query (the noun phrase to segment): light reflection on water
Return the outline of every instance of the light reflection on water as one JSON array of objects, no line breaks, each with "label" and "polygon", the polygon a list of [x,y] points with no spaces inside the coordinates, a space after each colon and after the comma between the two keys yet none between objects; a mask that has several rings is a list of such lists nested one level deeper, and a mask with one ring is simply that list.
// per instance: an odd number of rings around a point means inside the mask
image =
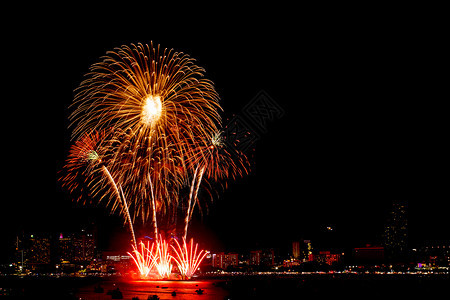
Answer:
[{"label": "light reflection on water", "polygon": [[[104,293],[95,293],[94,288],[99,285],[97,284],[90,285],[79,289],[77,297],[88,300],[110,300],[112,296],[107,294],[108,290],[113,290],[117,288],[122,292],[123,299],[130,300],[134,297],[138,297],[141,300],[147,300],[149,296],[157,295],[162,300],[166,299],[177,300],[193,300],[195,299],[210,300],[224,299],[229,293],[219,285],[220,281],[216,280],[186,281],[155,281],[135,280],[133,281],[123,281],[117,282],[109,281],[101,282],[100,286],[104,289]],[[201,296],[195,292],[199,289],[205,290]],[[171,295],[176,291],[176,296]]]}]

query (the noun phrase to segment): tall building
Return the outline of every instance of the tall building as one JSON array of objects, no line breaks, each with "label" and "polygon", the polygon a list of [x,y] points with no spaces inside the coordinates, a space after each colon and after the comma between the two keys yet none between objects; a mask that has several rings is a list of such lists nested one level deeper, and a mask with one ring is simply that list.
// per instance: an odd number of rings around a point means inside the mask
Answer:
[{"label": "tall building", "polygon": [[69,263],[73,262],[72,243],[72,238],[69,236],[64,237],[62,233],[61,233],[59,237],[58,244],[59,255],[60,263]]},{"label": "tall building", "polygon": [[28,263],[31,265],[35,265],[50,264],[50,240],[48,237],[44,237],[40,236],[38,237],[31,235],[29,247],[28,258]]},{"label": "tall building", "polygon": [[386,254],[388,259],[393,260],[397,260],[402,258],[407,252],[407,241],[408,237],[407,228],[408,223],[407,220],[407,206],[406,201],[394,201],[393,205],[386,222],[384,232],[384,246]]},{"label": "tall building", "polygon": [[250,265],[255,265],[259,266],[261,263],[261,257],[262,251],[260,250],[250,251],[250,262],[249,260]]},{"label": "tall building", "polygon": [[46,269],[51,262],[51,242],[49,237],[44,235],[28,234],[22,234],[21,236],[17,236],[16,241],[16,257],[15,261],[21,272],[23,271],[30,270],[37,271],[41,270]]},{"label": "tall building", "polygon": [[96,245],[95,240],[92,233],[87,233],[83,230],[81,234],[75,235],[73,236],[72,240],[73,254],[73,258],[74,262],[79,263],[84,262],[91,261],[95,258],[96,250]]},{"label": "tall building", "polygon": [[80,233],[54,235],[49,233],[22,233],[16,237],[15,243],[15,254],[13,260],[14,265],[19,272],[48,272],[58,268],[59,270],[72,269],[77,266],[87,266],[90,262],[95,261],[98,255],[95,230],[91,231],[82,230]]},{"label": "tall building", "polygon": [[230,253],[226,254],[223,252],[215,254],[212,254],[212,265],[214,268],[225,269],[229,266],[238,266],[239,261],[237,253]]},{"label": "tall building", "polygon": [[308,261],[312,261],[313,247],[311,241],[312,240],[303,240],[302,244],[301,245],[301,260],[304,262]]},{"label": "tall building", "polygon": [[63,263],[80,263],[89,262],[96,258],[97,252],[96,240],[95,239],[93,233],[84,230],[80,233],[63,236],[63,233],[59,237],[58,245],[60,262]]},{"label": "tall building", "polygon": [[292,244],[292,255],[294,259],[299,259],[300,257],[300,242],[298,241],[294,241]]},{"label": "tall building", "polygon": [[255,266],[273,266],[275,263],[275,259],[274,250],[272,249],[266,249],[264,250],[260,250],[250,251],[250,259],[249,264]]}]

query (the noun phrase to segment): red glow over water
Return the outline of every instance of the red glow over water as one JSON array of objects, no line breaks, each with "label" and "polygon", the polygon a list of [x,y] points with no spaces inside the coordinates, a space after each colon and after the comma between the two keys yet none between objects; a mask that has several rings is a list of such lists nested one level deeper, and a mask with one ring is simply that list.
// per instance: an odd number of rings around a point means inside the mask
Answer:
[{"label": "red glow over water", "polygon": [[[124,299],[131,299],[136,296],[141,300],[147,300],[149,296],[157,295],[161,300],[166,299],[183,299],[187,300],[196,299],[208,300],[219,299],[224,299],[229,293],[221,287],[217,285],[218,280],[184,281],[176,280],[172,281],[158,280],[131,280],[127,281],[118,281],[120,282],[106,281],[99,284],[104,290],[101,294],[93,291],[99,285],[95,284],[81,288],[76,295],[80,298],[88,300],[110,300],[111,296],[107,292],[118,288],[122,294]],[[200,289],[204,291],[200,296],[196,291]],[[171,293],[176,292],[175,296]]]}]

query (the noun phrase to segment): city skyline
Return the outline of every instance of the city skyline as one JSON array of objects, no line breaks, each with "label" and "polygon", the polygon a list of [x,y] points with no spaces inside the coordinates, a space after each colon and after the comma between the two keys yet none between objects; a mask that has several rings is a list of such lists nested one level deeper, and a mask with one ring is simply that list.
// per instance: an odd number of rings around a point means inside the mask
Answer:
[{"label": "city skyline", "polygon": [[[399,249],[393,253],[392,241],[389,237],[383,245],[373,245],[367,244],[363,246],[343,249],[329,244],[325,246],[319,242],[308,240],[297,240],[292,242],[290,251],[283,251],[278,247],[257,247],[235,251],[209,250],[205,251],[205,260],[201,265],[207,273],[220,270],[248,272],[257,271],[276,271],[281,272],[292,269],[296,272],[311,270],[333,270],[340,271],[354,268],[363,270],[373,268],[384,271],[392,270],[392,264],[397,269],[406,269],[420,271],[433,269],[439,272],[448,268],[450,248],[449,241],[427,242],[415,248]],[[131,255],[126,249],[103,249],[98,244],[98,231],[96,226],[92,224],[89,229],[83,229],[77,232],[56,234],[50,233],[41,233],[37,234],[23,233],[16,237],[14,253],[9,258],[8,262],[2,265],[2,270],[8,274],[53,274],[96,273],[121,272],[130,273]],[[146,243],[151,237],[139,237],[137,241]]]},{"label": "city skyline", "polygon": [[[390,210],[385,215],[383,226],[375,237],[368,235],[363,239],[349,243],[343,237],[342,233],[336,233],[336,225],[329,224],[320,228],[317,232],[310,234],[299,232],[283,240],[262,241],[251,244],[245,243],[239,244],[235,243],[227,245],[223,243],[214,243],[205,238],[200,229],[201,242],[209,251],[222,252],[250,251],[261,248],[276,249],[281,253],[288,253],[295,258],[303,254],[301,248],[301,241],[315,244],[315,249],[326,250],[343,250],[347,251],[356,247],[363,247],[368,245],[376,247],[383,247],[387,253],[395,254],[401,256],[414,248],[418,248],[430,244],[446,242],[446,239],[437,239],[427,238],[420,240],[409,240],[408,235],[408,229],[407,204],[403,201],[392,201]],[[80,223],[70,229],[68,227],[54,228],[46,231],[29,228],[17,232],[14,238],[14,244],[19,236],[32,236],[44,237],[48,239],[62,239],[89,232],[94,235],[96,246],[102,251],[118,251],[127,252],[129,238],[126,226],[119,222],[115,223],[116,228],[107,230],[97,223],[92,222],[88,223]],[[145,228],[136,227],[138,240],[152,238],[146,235]],[[195,224],[194,227],[201,225],[203,228],[204,224]],[[11,258],[11,246],[8,257]]]}]

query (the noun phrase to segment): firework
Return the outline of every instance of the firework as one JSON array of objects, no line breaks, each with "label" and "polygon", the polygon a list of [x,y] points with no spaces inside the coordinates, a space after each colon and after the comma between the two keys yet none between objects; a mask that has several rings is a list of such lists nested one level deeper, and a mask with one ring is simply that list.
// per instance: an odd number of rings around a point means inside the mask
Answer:
[{"label": "firework", "polygon": [[171,264],[173,257],[170,255],[169,250],[169,243],[160,237],[156,242],[155,265],[161,279],[165,279],[169,278],[170,275],[172,270],[172,262]]},{"label": "firework", "polygon": [[137,247],[133,245],[133,249],[132,253],[128,252],[128,253],[135,263],[138,269],[141,276],[142,277],[147,277],[155,265],[156,263],[156,258],[153,252],[153,248],[154,244],[153,243],[150,249],[149,244],[149,242],[147,242],[147,248],[143,242],[141,242],[140,245],[140,252]]},{"label": "firework", "polygon": [[238,176],[242,176],[248,173],[248,162],[245,156],[235,148],[230,149],[224,141],[221,131],[216,131],[207,139],[198,143],[197,147],[188,161],[190,169],[195,169],[192,178],[185,219],[184,234],[184,240],[187,236],[188,227],[196,202],[200,206],[197,197],[199,189],[203,179],[210,180],[216,182],[230,178],[234,179]]},{"label": "firework", "polygon": [[217,182],[228,178],[235,179],[248,173],[248,167],[249,165],[245,155],[234,147],[229,147],[225,141],[223,136],[223,132],[218,130],[213,132],[198,144],[195,150],[189,160],[190,168],[199,168],[204,170],[206,177]]},{"label": "firework", "polygon": [[[92,191],[94,195],[99,194],[103,191],[100,201],[108,194],[107,189],[105,193],[104,188],[105,179],[114,192],[112,198],[114,199],[112,208],[113,212],[118,206],[122,207],[121,211],[126,217],[125,222],[128,222],[135,247],[136,245],[136,240],[132,223],[126,199],[121,186],[116,184],[116,182],[107,168],[105,160],[106,154],[105,148],[102,145],[105,135],[104,131],[100,133],[93,131],[84,135],[72,145],[65,167],[66,175],[60,178],[66,188],[72,193],[77,189],[82,190],[77,200],[80,200],[85,192],[84,188],[85,184]],[[83,183],[76,177],[83,177]]]},{"label": "firework", "polygon": [[63,175],[60,179],[64,188],[66,188],[69,192],[75,196],[76,201],[80,201],[84,195],[89,193],[88,189],[95,173],[97,172],[102,161],[99,154],[101,135],[97,132],[91,132],[84,135],[71,146],[67,160],[63,171]]},{"label": "firework", "polygon": [[[160,208],[169,211],[172,203],[178,201],[176,192],[180,182],[184,181],[187,173],[185,162],[186,158],[191,156],[196,140],[202,137],[210,136],[220,122],[218,96],[211,82],[203,77],[204,70],[195,64],[193,59],[182,53],[147,45],[139,45],[124,46],[108,52],[101,62],[94,64],[78,89],[73,105],[75,109],[70,118],[74,127],[73,136],[79,136],[94,129],[98,131],[114,128],[116,132],[127,132],[129,144],[119,145],[114,156],[114,167],[110,169],[114,177],[121,178],[118,182],[132,201],[130,208],[135,216],[140,215],[145,223],[150,214],[151,209],[141,209],[145,207],[152,207],[150,197],[142,197],[152,183],[154,194]],[[150,177],[141,175],[149,172]],[[127,163],[122,163],[125,158]]]},{"label": "firework", "polygon": [[[196,205],[201,210],[198,194],[202,186],[211,194],[213,184],[230,178],[234,179],[248,172],[245,156],[225,143],[220,130],[220,111],[219,98],[211,81],[204,78],[204,69],[196,65],[194,60],[185,54],[153,45],[133,44],[129,46],[122,46],[106,53],[101,61],[91,66],[90,71],[77,90],[72,106],[74,110],[70,117],[74,141],[65,168],[67,173],[62,179],[63,185],[73,193],[77,190],[81,191],[79,199],[87,194],[101,199],[108,198],[107,205],[113,213],[118,209],[128,222],[134,241],[133,250],[129,253],[142,276],[146,278],[154,268],[161,278],[169,278],[172,270],[172,263],[176,263],[183,278],[191,278],[206,254],[191,241],[187,245],[186,240],[189,223]],[[171,245],[159,235],[159,221],[174,222],[168,225],[176,228],[176,216],[179,206],[185,215],[182,246],[175,239],[175,246]],[[137,246],[133,225],[139,218],[144,225],[151,218],[153,226],[155,241],[152,245],[141,243]]]},{"label": "firework", "polygon": [[200,264],[207,254],[206,251],[200,250],[202,251],[197,252],[198,244],[194,244],[193,239],[190,240],[189,247],[187,244],[185,239],[183,237],[183,248],[176,239],[175,241],[177,248],[171,245],[174,251],[175,255],[173,258],[177,265],[183,279],[190,279],[194,274],[197,270]]},{"label": "firework", "polygon": [[192,238],[188,244],[184,238],[182,245],[175,239],[173,239],[175,245],[169,245],[169,243],[160,236],[158,240],[151,244],[148,241],[146,246],[142,241],[139,249],[133,245],[133,251],[128,253],[133,260],[142,278],[148,278],[150,273],[155,268],[160,279],[168,279],[171,274],[173,266],[173,262],[176,264],[181,275],[182,279],[190,279],[196,272],[200,264],[206,256],[207,252],[203,250],[198,250],[198,244],[195,244]]}]

